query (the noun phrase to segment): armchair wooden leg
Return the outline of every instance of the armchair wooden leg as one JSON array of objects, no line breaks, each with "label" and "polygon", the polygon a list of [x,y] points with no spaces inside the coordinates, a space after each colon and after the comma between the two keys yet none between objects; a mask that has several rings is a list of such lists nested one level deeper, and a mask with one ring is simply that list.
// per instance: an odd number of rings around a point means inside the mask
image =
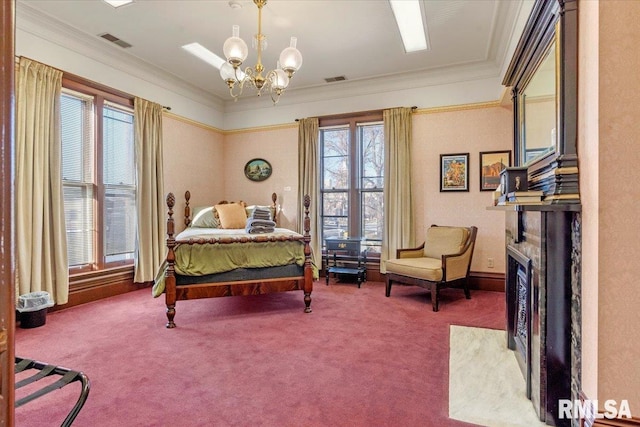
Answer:
[{"label": "armchair wooden leg", "polygon": [[464,291],[466,299],[471,299],[470,291],[469,287],[468,282],[469,281],[465,280],[464,285]]},{"label": "armchair wooden leg", "polygon": [[387,276],[386,281],[386,286],[385,295],[386,297],[390,297],[391,288],[392,284],[392,282]]},{"label": "armchair wooden leg", "polygon": [[439,292],[438,284],[432,283],[430,287],[431,291],[431,299],[433,311],[436,312],[439,310],[438,306],[439,300],[438,302]]}]

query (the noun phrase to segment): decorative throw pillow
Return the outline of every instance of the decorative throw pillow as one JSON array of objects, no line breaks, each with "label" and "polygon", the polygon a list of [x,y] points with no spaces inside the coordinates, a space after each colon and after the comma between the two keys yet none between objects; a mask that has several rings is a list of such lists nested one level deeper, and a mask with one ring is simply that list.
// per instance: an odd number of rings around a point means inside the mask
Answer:
[{"label": "decorative throw pillow", "polygon": [[214,205],[219,218],[221,228],[226,229],[244,229],[246,225],[247,215],[243,205],[236,203],[231,203],[227,204],[222,204]]},{"label": "decorative throw pillow", "polygon": [[192,216],[191,227],[204,228],[219,228],[220,226],[218,218],[217,219],[215,215],[213,206],[206,207],[194,207],[192,211]]}]

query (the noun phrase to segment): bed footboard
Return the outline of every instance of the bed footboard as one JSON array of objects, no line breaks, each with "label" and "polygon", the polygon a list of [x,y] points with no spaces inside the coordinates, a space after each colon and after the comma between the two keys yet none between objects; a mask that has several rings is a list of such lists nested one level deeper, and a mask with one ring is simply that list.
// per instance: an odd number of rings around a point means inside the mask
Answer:
[{"label": "bed footboard", "polygon": [[[304,262],[303,275],[295,277],[281,277],[270,279],[246,280],[235,282],[226,282],[206,283],[194,285],[177,286],[175,271],[176,250],[175,227],[173,216],[173,209],[175,205],[175,197],[172,193],[168,193],[166,200],[168,210],[167,225],[167,251],[165,277],[165,294],[167,323],[166,328],[175,328],[176,301],[200,298],[210,298],[224,296],[259,294],[297,290],[304,290],[304,313],[311,313],[311,296],[313,285],[313,269],[310,242],[311,238],[309,213],[310,199],[308,195],[304,197],[304,234],[301,239],[304,244]],[[191,212],[185,211],[185,218]],[[190,196],[188,191],[186,197]],[[223,240],[218,242],[224,244]]]}]

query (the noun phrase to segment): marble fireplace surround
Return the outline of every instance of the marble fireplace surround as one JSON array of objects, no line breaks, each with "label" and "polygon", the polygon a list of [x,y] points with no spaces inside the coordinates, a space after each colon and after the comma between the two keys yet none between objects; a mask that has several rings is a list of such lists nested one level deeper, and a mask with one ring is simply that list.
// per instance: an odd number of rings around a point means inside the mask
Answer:
[{"label": "marble fireplace surround", "polygon": [[580,205],[549,205],[532,207],[514,206],[506,207],[505,220],[507,266],[506,277],[507,321],[507,347],[515,351],[518,302],[518,288],[517,265],[530,263],[527,312],[528,325],[527,354],[521,367],[527,386],[527,393],[540,419],[550,425],[571,426],[571,421],[558,419],[558,399],[577,399],[580,388],[580,266],[581,237],[580,232]]}]

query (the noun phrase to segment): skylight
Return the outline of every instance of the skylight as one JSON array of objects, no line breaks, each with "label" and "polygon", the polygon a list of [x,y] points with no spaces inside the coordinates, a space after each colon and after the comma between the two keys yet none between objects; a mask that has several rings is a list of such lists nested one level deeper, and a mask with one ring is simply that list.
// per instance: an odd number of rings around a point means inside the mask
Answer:
[{"label": "skylight", "polygon": [[206,62],[216,68],[219,69],[226,61],[198,43],[194,42],[181,47],[193,55]]},{"label": "skylight", "polygon": [[401,35],[406,53],[429,49],[424,25],[419,0],[389,0],[392,9]]},{"label": "skylight", "polygon": [[129,4],[133,2],[133,0],[102,0],[104,1],[110,5],[115,8]]}]

